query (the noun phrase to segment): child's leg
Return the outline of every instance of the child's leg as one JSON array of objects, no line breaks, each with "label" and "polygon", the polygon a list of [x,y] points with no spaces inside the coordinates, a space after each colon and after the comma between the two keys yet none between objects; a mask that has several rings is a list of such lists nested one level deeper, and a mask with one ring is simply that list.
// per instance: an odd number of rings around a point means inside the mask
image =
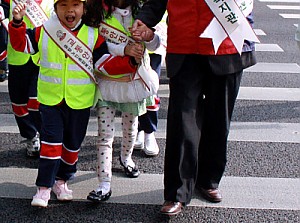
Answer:
[{"label": "child's leg", "polygon": [[41,135],[40,133],[41,141],[41,147],[37,179],[36,180],[36,185],[39,187],[45,187],[50,188],[53,186],[55,179],[61,160],[60,160],[62,152],[63,130],[63,120],[59,106],[49,106],[41,104],[40,107],[42,122]]},{"label": "child's leg", "polygon": [[40,108],[42,120],[41,139],[42,140],[40,156],[38,171],[38,175],[36,181],[36,185],[38,186],[37,191],[31,203],[32,206],[47,207],[50,196],[51,189],[54,184],[55,178],[61,161],[60,159],[62,152],[63,128],[63,121],[60,109],[58,106],[48,106],[41,104]]},{"label": "child's leg", "polygon": [[71,108],[65,103],[60,106],[64,122],[63,137],[63,144],[60,165],[56,176],[56,180],[60,180],[67,181],[73,177],[77,170],[76,166],[77,164],[79,151],[82,143],[85,137],[88,125],[90,114],[90,108],[80,109],[76,110]]},{"label": "child's leg", "polygon": [[123,112],[122,115],[122,126],[123,136],[121,150],[121,160],[124,165],[134,167],[135,165],[131,157],[132,155],[134,144],[137,136],[138,128],[138,116],[135,116],[129,113]]},{"label": "child's leg", "polygon": [[112,147],[114,136],[114,127],[115,109],[108,107],[97,107],[98,123],[98,136],[96,145],[97,149],[97,173],[99,184],[97,188],[89,193],[86,199],[96,202],[108,200],[111,195],[111,191],[110,186],[112,174]]},{"label": "child's leg", "polygon": [[114,108],[106,107],[101,107],[97,109],[98,119],[98,129],[97,150],[98,148],[97,158],[98,162],[97,169],[99,183],[103,185],[104,186],[103,182],[107,182],[109,183],[111,182],[112,172],[112,152],[113,148],[112,147],[114,136],[114,130],[115,110]]},{"label": "child's leg", "polygon": [[38,132],[40,132],[41,122],[41,118],[40,113],[38,110],[39,103],[37,101],[37,82],[39,71],[39,67],[34,64],[31,59],[27,63],[21,66],[13,65],[9,65],[8,89],[12,107],[20,134],[22,137],[26,138],[27,146],[27,156],[39,156],[40,144],[38,136]]},{"label": "child's leg", "polygon": [[56,196],[58,200],[64,201],[68,201],[73,199],[72,190],[69,189],[67,185],[67,181],[71,179],[77,171],[76,167],[78,159],[80,148],[86,134],[90,113],[90,108],[80,109],[73,109],[69,107],[65,102],[60,107],[61,114],[63,121],[63,143],[62,148],[61,159],[58,171],[56,175],[56,181],[52,189]]}]

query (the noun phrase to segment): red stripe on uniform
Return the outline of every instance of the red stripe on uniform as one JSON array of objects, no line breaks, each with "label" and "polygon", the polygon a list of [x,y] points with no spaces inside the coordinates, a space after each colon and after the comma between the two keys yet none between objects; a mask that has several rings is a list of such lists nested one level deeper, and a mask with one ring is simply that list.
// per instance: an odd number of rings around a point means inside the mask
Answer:
[{"label": "red stripe on uniform", "polygon": [[19,117],[24,117],[22,116],[28,115],[28,113],[27,104],[12,104],[12,109],[15,115]]},{"label": "red stripe on uniform", "polygon": [[71,151],[67,150],[64,146],[62,149],[62,154],[61,159],[66,163],[72,165],[76,163],[78,159],[78,156],[79,150],[77,151]]},{"label": "red stripe on uniform", "polygon": [[145,107],[148,109],[146,110],[153,111],[158,111],[159,107],[158,105],[152,105],[154,106],[149,106]]},{"label": "red stripe on uniform", "polygon": [[114,56],[110,55],[98,66],[98,67],[99,72],[101,68]]},{"label": "red stripe on uniform", "polygon": [[29,98],[27,105],[29,111],[30,110],[37,111],[39,110],[39,106],[40,104],[37,100],[36,98]]},{"label": "red stripe on uniform", "polygon": [[3,61],[7,56],[7,51],[6,50],[4,51],[0,54],[0,61]]},{"label": "red stripe on uniform", "polygon": [[145,107],[148,109],[146,110],[153,111],[158,111],[160,102],[160,98],[156,96],[154,98],[154,105],[152,105]]},{"label": "red stripe on uniform", "polygon": [[47,144],[43,143],[45,142],[41,142],[41,146],[40,155],[41,156],[45,158],[51,158],[49,159],[54,158],[61,157],[62,153],[62,144],[57,144],[59,145],[55,144],[56,145]]}]

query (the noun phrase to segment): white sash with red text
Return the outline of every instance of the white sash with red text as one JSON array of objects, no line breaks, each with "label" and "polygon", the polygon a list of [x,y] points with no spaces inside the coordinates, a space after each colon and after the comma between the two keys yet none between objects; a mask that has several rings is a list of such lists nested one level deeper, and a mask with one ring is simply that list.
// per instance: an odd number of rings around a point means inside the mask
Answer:
[{"label": "white sash with red text", "polygon": [[53,15],[48,21],[43,24],[45,31],[50,37],[59,47],[63,51],[81,68],[82,68],[96,84],[97,82],[93,74],[94,69],[93,64],[92,50],[89,48],[69,30],[63,26],[56,15]]},{"label": "white sash with red text", "polygon": [[135,40],[127,35],[127,34],[104,22],[101,22],[99,29],[99,34],[103,36],[105,39],[117,44],[125,43],[129,44],[135,42]]},{"label": "white sash with red text", "polygon": [[205,1],[215,16],[208,26],[200,36],[200,37],[205,38],[211,38],[213,42],[214,49],[216,54],[219,47],[225,38],[229,37],[233,43],[238,52],[241,54],[244,40],[247,40],[255,42],[259,42],[257,37],[249,23],[246,18],[251,12],[253,8],[253,0],[205,0]]},{"label": "white sash with red text", "polygon": [[[150,65],[150,58],[146,50],[145,51],[145,52],[140,65],[137,71],[138,77],[135,74],[135,79],[140,77],[148,89],[155,89],[152,91],[158,91],[159,86],[159,82],[158,75],[152,73],[154,72]],[[117,44],[126,43],[132,43],[136,41],[132,38],[128,36],[123,32],[115,28],[104,22],[101,22],[99,29],[99,34],[103,36],[105,39]],[[149,86],[151,85],[152,87]]]},{"label": "white sash with red text", "polygon": [[8,27],[9,19],[7,18],[5,18],[4,10],[0,5],[0,20],[1,24],[0,25],[4,25],[3,26],[8,32]]},{"label": "white sash with red text", "polygon": [[[26,15],[34,26],[34,27],[38,27],[42,25],[44,22],[48,20],[48,17],[44,11],[40,6],[40,5],[33,0],[25,0],[26,8]],[[24,2],[24,0],[13,0],[15,4],[17,4],[21,2]]]}]

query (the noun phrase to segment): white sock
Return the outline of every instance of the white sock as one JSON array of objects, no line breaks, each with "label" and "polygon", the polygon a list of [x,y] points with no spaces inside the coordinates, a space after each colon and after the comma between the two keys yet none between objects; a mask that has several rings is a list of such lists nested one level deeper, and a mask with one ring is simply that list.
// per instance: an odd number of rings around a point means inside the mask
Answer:
[{"label": "white sock", "polygon": [[110,190],[110,182],[101,182],[96,190],[96,192],[102,191],[102,195],[107,194]]},{"label": "white sock", "polygon": [[121,157],[121,159],[122,163],[126,166],[124,167],[131,166],[133,169],[135,167],[135,163],[133,161],[131,157]]}]

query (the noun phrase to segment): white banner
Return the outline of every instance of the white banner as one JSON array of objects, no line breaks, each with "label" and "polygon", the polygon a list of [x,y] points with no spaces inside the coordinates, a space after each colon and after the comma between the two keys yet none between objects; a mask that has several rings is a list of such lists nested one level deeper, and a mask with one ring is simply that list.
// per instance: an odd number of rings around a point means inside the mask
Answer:
[{"label": "white banner", "polygon": [[9,19],[7,18],[5,18],[4,10],[2,6],[0,6],[0,23],[1,21],[0,26],[3,25],[3,26],[8,32],[8,27]]},{"label": "white banner", "polygon": [[128,36],[127,35],[127,34],[117,29],[102,21],[100,24],[99,30],[99,34],[105,38],[105,39],[117,44],[128,43],[126,44],[134,43],[135,41],[134,39]]},{"label": "white banner", "polygon": [[14,0],[14,3],[17,4],[21,2],[24,2],[26,5],[26,15],[34,26],[34,27],[38,27],[42,25],[44,22],[48,20],[48,16],[46,14],[40,6],[40,5],[33,0]]},{"label": "white banner", "polygon": [[244,40],[247,40],[255,42],[259,42],[257,37],[249,23],[246,18],[251,12],[253,8],[253,0],[236,0],[238,1],[230,0],[205,0],[207,4],[215,16],[209,25],[199,37],[206,38],[211,38],[214,46],[215,54],[217,54],[218,49],[222,42],[229,36],[234,45],[239,53],[241,55]]}]

